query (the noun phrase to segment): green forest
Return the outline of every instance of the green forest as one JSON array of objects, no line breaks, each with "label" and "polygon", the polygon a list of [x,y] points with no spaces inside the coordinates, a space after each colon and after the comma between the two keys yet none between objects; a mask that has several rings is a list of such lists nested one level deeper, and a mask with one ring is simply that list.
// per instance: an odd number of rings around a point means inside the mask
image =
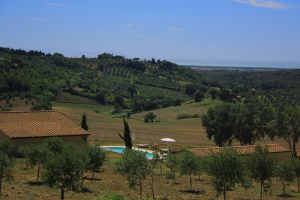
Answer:
[{"label": "green forest", "polygon": [[182,102],[199,101],[206,97],[231,102],[239,101],[246,98],[258,95],[274,96],[282,102],[290,104],[298,104],[300,100],[300,70],[252,71],[230,71],[226,70],[196,71],[190,68],[181,66],[165,60],[143,60],[139,58],[130,59],[125,57],[106,53],[99,54],[96,58],[87,58],[84,54],[79,58],[66,57],[59,53],[47,54],[40,51],[27,51],[19,49],[0,48],[0,99],[7,102],[8,107],[1,107],[2,110],[9,110],[9,101],[17,96],[32,105],[32,110],[51,109],[51,103],[56,100],[60,93],[69,94],[94,100],[100,104],[109,104],[115,106],[115,112],[126,110],[133,112],[156,109],[171,106],[179,106]]}]

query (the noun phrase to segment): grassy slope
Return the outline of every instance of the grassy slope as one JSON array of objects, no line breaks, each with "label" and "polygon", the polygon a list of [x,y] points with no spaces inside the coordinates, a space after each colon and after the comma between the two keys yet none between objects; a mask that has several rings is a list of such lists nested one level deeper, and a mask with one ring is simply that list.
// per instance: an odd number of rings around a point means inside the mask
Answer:
[{"label": "grassy slope", "polygon": [[[177,107],[171,107],[150,111],[156,114],[159,121],[158,123],[147,124],[143,122],[143,116],[149,112],[141,112],[133,115],[128,120],[133,136],[135,143],[157,143],[163,145],[159,140],[164,137],[169,137],[173,138],[177,141],[175,145],[182,147],[197,147],[214,145],[213,141],[209,141],[204,130],[201,125],[201,120],[198,118],[177,120],[176,118],[178,114],[204,114],[210,106],[213,106],[221,102],[207,99],[199,103],[187,103]],[[113,109],[111,106],[107,106],[83,104],[59,103],[54,103],[54,109],[64,113],[80,125],[82,114],[86,113],[88,118],[89,130],[92,134],[91,141],[106,145],[113,144],[123,144],[117,134],[123,130],[123,126],[122,119],[118,118],[112,118],[108,113]],[[267,143],[279,143],[287,147],[287,143],[280,139],[276,139],[275,141],[270,141],[269,139],[265,139],[265,141],[260,141]],[[96,108],[100,113],[95,112]],[[300,150],[300,145],[298,145],[298,149]]]},{"label": "grassy slope", "polygon": [[[159,139],[163,137],[171,137],[178,141],[177,144],[183,146],[191,146],[212,145],[212,143],[207,139],[201,126],[201,122],[199,118],[178,120],[176,118],[178,114],[189,113],[187,114],[196,113],[201,114],[205,113],[209,105],[217,103],[209,100],[199,103],[195,103],[185,104],[181,106],[165,108],[152,111],[156,114],[160,122],[151,124],[147,124],[143,122],[143,116],[148,112],[143,112],[132,115],[132,118],[128,120],[135,139],[135,143],[153,143],[151,142],[160,143]],[[95,108],[93,106],[82,104],[67,104],[55,103],[53,108],[64,113],[79,124],[83,113],[87,114],[90,131],[93,135],[91,137],[92,141],[96,140],[103,144],[118,144],[122,142],[119,138],[117,133],[122,131],[123,128],[122,119],[114,118],[98,113],[94,112]],[[109,107],[103,106],[98,109],[104,112],[110,109]]]}]

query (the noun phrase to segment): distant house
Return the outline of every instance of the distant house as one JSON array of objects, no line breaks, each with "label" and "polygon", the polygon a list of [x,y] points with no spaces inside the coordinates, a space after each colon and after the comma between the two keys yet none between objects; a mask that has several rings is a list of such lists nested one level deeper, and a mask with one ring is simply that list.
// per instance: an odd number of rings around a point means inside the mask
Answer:
[{"label": "distant house", "polygon": [[[263,145],[268,149],[268,152],[272,155],[278,160],[283,160],[289,158],[291,154],[290,155],[290,150],[278,144],[265,144],[267,145]],[[216,153],[220,151],[220,150],[225,147],[205,147],[201,148],[196,148],[190,149],[188,150],[200,157],[206,157],[214,153]],[[239,153],[243,155],[247,155],[252,154],[255,150],[256,145],[247,145],[243,146],[232,146],[233,150],[234,149]]]},{"label": "distant house", "polygon": [[27,145],[44,143],[45,139],[52,137],[56,137],[60,138],[65,142],[76,144],[80,145],[86,143],[87,139],[90,134],[63,114],[59,112],[55,111],[34,111],[30,112],[0,112],[0,141],[4,139],[9,139],[17,147]]}]

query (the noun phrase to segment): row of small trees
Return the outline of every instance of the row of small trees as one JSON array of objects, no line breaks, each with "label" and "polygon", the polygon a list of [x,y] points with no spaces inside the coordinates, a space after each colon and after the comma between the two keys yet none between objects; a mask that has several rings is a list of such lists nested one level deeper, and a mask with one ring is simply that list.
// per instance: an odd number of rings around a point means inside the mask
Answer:
[{"label": "row of small trees", "polygon": [[[88,171],[92,171],[92,179],[94,179],[94,173],[101,168],[106,157],[105,153],[97,146],[79,146],[63,143],[62,140],[55,138],[49,138],[44,144],[28,146],[21,149],[21,151],[25,156],[27,165],[30,165],[32,168],[37,167],[37,182],[40,182],[40,173],[42,181],[50,187],[55,187],[60,189],[61,193],[61,199],[64,200],[64,194],[66,189],[75,190],[80,190],[83,186],[84,174]],[[1,184],[3,179],[13,177],[14,158],[9,154],[12,147],[8,141],[0,143],[0,195],[1,193]]]},{"label": "row of small trees", "polygon": [[[211,177],[212,184],[219,195],[222,194],[224,199],[225,200],[227,199],[227,191],[233,190],[238,183],[245,187],[248,185],[251,180],[257,182],[260,186],[260,200],[263,196],[263,191],[271,187],[271,182],[273,177],[278,178],[282,184],[283,190],[283,194],[286,194],[286,183],[291,182],[296,178],[298,179],[298,192],[300,192],[300,160],[288,160],[277,163],[264,147],[258,146],[253,154],[246,156],[241,156],[238,152],[231,148],[224,148],[217,153],[212,154],[208,157],[204,158],[200,158],[188,151],[177,154],[172,154],[167,157],[166,165],[170,171],[166,174],[168,178],[176,178],[176,174],[187,175],[189,178],[189,189],[192,190],[193,175],[198,175],[200,180],[200,174],[205,173]],[[117,171],[126,176],[130,187],[135,188],[139,186],[140,195],[142,199],[143,181],[149,175],[151,179],[151,188],[153,199],[155,199],[153,177],[157,163],[161,161],[156,154],[152,160],[148,160],[145,156],[145,153],[128,149],[125,152],[121,160],[117,165]]]}]

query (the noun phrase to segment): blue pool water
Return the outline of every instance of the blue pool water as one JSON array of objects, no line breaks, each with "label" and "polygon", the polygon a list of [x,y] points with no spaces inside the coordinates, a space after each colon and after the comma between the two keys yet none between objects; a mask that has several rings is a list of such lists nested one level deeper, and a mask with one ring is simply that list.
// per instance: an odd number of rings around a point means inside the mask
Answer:
[{"label": "blue pool water", "polygon": [[[103,149],[116,153],[121,154],[123,154],[125,150],[125,147],[103,147]],[[155,156],[154,155],[152,152],[146,152],[146,158],[151,159]]]}]

